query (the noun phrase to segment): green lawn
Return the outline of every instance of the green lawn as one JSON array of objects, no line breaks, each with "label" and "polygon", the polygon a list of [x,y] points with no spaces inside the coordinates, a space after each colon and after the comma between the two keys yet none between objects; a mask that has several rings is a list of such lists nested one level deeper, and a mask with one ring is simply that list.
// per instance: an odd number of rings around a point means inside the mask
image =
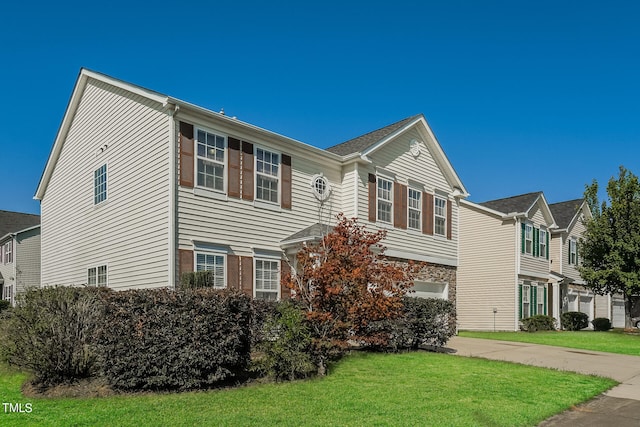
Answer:
[{"label": "green lawn", "polygon": [[239,388],[195,393],[129,395],[104,398],[70,399],[36,399],[22,397],[19,390],[26,375],[0,368],[0,395],[4,401],[34,405],[31,414],[4,414],[0,406],[0,425],[148,426],[168,425],[175,426],[215,425],[220,426],[293,426],[306,425],[329,426],[422,425],[473,426],[532,426],[549,417],[594,396],[616,384],[612,380],[501,362],[422,352],[395,355],[375,354],[357,354],[344,358],[326,378],[289,383],[255,385]]},{"label": "green lawn", "polygon": [[463,337],[480,338],[509,341],[526,342],[540,344],[606,352],[630,355],[640,356],[640,335],[634,334],[626,334],[619,330],[612,330],[606,332],[584,331],[577,331],[573,332],[565,331],[554,331],[529,333],[527,332],[482,332],[460,331],[459,335]]}]

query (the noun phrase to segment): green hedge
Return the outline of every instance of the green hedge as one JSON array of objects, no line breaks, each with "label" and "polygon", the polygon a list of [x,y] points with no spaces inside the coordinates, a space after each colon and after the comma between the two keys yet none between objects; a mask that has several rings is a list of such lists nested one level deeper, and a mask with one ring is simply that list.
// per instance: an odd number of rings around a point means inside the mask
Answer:
[{"label": "green hedge", "polygon": [[552,331],[556,329],[556,319],[551,316],[545,315],[536,315],[520,320],[522,330],[527,332],[548,331]]},{"label": "green hedge", "polygon": [[595,331],[607,331],[611,329],[612,327],[611,321],[607,318],[596,318],[590,323],[592,323]]},{"label": "green hedge", "polygon": [[561,314],[561,320],[562,328],[569,331],[577,331],[588,327],[588,315],[584,313],[580,312],[566,312]]},{"label": "green hedge", "polygon": [[237,291],[208,289],[171,291],[166,289],[140,290],[112,292],[106,296],[102,321],[103,327],[98,330],[97,340],[103,374],[114,388],[126,390],[185,390],[210,387],[224,381],[242,378],[246,373],[250,357],[251,302],[249,297]]}]

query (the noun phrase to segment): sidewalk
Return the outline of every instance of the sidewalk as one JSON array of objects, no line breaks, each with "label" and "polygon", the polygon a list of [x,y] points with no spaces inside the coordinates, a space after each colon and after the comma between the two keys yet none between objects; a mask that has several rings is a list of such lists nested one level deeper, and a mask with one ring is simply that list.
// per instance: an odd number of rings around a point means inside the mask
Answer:
[{"label": "sidewalk", "polygon": [[456,355],[505,361],[594,375],[611,378],[621,383],[607,392],[588,402],[544,421],[540,426],[614,426],[619,427],[640,426],[640,357],[614,354],[594,351],[540,345],[534,344],[459,337],[457,336],[450,339],[447,346]]}]

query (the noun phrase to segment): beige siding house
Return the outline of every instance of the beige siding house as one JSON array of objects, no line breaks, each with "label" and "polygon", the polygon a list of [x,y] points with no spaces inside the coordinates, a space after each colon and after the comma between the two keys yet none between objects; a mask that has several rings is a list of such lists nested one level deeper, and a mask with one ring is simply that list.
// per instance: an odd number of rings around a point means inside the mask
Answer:
[{"label": "beige siding house", "polygon": [[518,330],[520,319],[537,314],[547,314],[551,312],[550,295],[550,232],[557,227],[543,193],[535,192],[508,198],[479,203],[474,203],[464,200],[460,202],[460,259],[457,292],[458,328],[466,330]]},{"label": "beige siding house", "polygon": [[42,285],[69,284],[105,285],[117,289],[176,286],[182,273],[197,270],[213,270],[217,286],[237,287],[258,298],[277,299],[287,292],[280,287],[280,274],[302,242],[321,236],[340,211],[374,229],[388,229],[388,254],[398,259],[427,261],[429,265],[417,286],[418,294],[455,298],[456,269],[458,265],[459,203],[468,194],[422,115],[417,115],[324,150],[218,113],[88,70],[82,69],[35,196],[41,203],[42,225]]},{"label": "beige siding house", "polygon": [[0,211],[0,296],[14,304],[16,295],[29,287],[40,285],[40,217],[36,215],[5,211]]},{"label": "beige siding house", "polygon": [[578,243],[585,230],[584,219],[591,219],[591,213],[584,198],[559,203],[551,204],[550,208],[559,227],[552,232],[551,252],[552,262],[552,275],[556,280],[553,297],[557,302],[554,306],[554,317],[559,318],[561,313],[569,311],[579,311],[587,314],[590,321],[598,317],[610,318],[614,327],[624,327],[624,300],[622,295],[604,296],[596,295],[585,286],[577,268],[580,262],[580,255],[578,249]]}]

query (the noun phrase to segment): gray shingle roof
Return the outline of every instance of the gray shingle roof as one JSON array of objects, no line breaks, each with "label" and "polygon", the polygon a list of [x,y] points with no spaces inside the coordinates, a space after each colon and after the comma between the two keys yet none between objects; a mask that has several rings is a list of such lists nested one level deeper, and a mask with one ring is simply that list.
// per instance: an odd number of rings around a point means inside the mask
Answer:
[{"label": "gray shingle roof", "polygon": [[566,229],[569,225],[583,203],[585,199],[578,199],[551,204],[550,203],[549,207],[556,222],[560,229]]},{"label": "gray shingle roof", "polygon": [[40,216],[38,215],[22,213],[0,210],[0,238],[8,234],[23,230],[40,224]]},{"label": "gray shingle roof", "polygon": [[328,225],[319,223],[316,223],[291,235],[281,241],[281,243],[294,242],[304,241],[309,240],[320,239],[329,232],[333,231],[333,227]]},{"label": "gray shingle roof", "polygon": [[528,211],[536,200],[543,192],[538,191],[521,195],[479,203],[481,205],[499,212],[506,214],[516,212],[520,213]]},{"label": "gray shingle roof", "polygon": [[412,121],[422,116],[421,114],[417,114],[376,130],[331,147],[327,148],[327,151],[340,155],[346,155],[358,152],[362,152],[371,146],[398,130]]}]

